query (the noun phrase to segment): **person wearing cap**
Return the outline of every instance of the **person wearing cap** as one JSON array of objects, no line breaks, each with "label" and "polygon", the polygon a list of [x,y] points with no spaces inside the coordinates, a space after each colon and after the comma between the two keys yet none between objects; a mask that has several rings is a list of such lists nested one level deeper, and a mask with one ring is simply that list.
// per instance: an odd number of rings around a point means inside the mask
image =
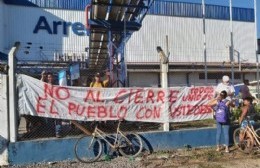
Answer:
[{"label": "person wearing cap", "polygon": [[94,87],[98,88],[107,87],[109,86],[110,77],[108,72],[107,71],[106,76],[107,79],[103,81],[102,82],[100,73],[96,73],[95,78],[94,76],[94,81],[90,83],[90,87]]},{"label": "person wearing cap", "polygon": [[224,75],[222,78],[222,83],[219,83],[216,88],[215,91],[215,97],[221,93],[222,90],[223,92],[223,90],[227,92],[227,99],[231,100],[234,95],[235,91],[234,87],[232,87],[234,86],[230,84],[229,80],[230,80],[228,76]]}]

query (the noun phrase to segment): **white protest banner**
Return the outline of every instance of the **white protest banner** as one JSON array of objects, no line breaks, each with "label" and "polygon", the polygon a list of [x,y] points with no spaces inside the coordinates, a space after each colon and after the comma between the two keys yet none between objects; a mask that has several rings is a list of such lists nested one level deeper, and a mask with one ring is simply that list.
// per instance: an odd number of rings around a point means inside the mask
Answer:
[{"label": "white protest banner", "polygon": [[212,118],[211,108],[205,104],[212,98],[214,91],[214,87],[171,88],[167,89],[157,88],[97,88],[75,87],[64,87],[48,84],[41,81],[25,75],[18,75],[19,103],[19,114],[38,116],[75,120],[93,121],[94,120],[117,120],[123,118],[129,121],[158,122],[179,122],[205,119]]},{"label": "white protest banner", "polygon": [[170,88],[169,91],[169,121],[172,122],[178,122],[189,121],[207,119],[212,118],[212,111],[211,107],[207,105],[209,101],[213,98],[214,94],[214,87],[210,86],[201,86],[197,87],[187,87],[180,89],[182,90]]}]

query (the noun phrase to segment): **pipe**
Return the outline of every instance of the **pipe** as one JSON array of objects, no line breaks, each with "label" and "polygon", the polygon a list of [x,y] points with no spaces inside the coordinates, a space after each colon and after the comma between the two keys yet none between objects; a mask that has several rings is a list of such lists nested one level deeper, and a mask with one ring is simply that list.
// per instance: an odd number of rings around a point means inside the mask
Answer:
[{"label": "pipe", "polygon": [[88,19],[89,21],[89,13],[91,9],[91,4],[90,4],[88,5],[87,5],[85,9],[86,17],[86,25],[85,25],[87,30],[91,29],[90,28],[90,25]]}]

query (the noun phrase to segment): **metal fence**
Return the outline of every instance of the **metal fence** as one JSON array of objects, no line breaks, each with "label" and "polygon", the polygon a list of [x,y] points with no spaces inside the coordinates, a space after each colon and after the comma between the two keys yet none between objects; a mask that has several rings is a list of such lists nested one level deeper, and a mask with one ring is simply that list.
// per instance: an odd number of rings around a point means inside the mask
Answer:
[{"label": "metal fence", "polygon": [[[240,65],[237,63],[233,64],[233,70],[231,62],[223,63],[217,63],[207,62],[206,64],[208,69],[205,72],[205,64],[201,63],[175,63],[171,62],[169,66],[169,73],[176,77],[176,72],[182,73],[181,77],[177,78],[177,80],[182,79],[187,82],[180,82],[178,86],[192,86],[213,85],[221,82],[222,75],[229,75],[231,79],[233,73],[235,82],[233,83],[242,83],[243,79],[248,79],[252,82],[256,97],[257,99],[259,94],[257,89],[260,83],[256,81],[259,73],[259,69],[255,63],[244,63]],[[71,121],[31,116],[18,116],[18,140],[27,140],[32,139],[56,137],[56,126],[59,125],[61,131],[59,136],[61,137],[76,136],[84,133],[74,125]],[[61,70],[68,70],[70,65],[74,62],[53,62],[49,61],[37,62],[40,66],[35,66],[35,62],[31,63],[29,61],[24,64],[19,63],[17,67],[17,72],[31,76],[40,79],[42,70],[48,71],[53,73],[56,79],[58,78],[58,72]],[[130,122],[124,122],[122,125],[122,130],[127,131],[147,132],[148,131],[163,131],[163,123]],[[92,81],[97,72],[84,68],[86,62],[82,61],[78,61],[81,68],[80,73],[80,77],[78,81],[69,82],[70,85],[88,87]],[[214,120],[208,120],[204,121],[197,121],[181,123],[170,123],[170,130],[194,127],[194,128],[211,126],[214,124]],[[157,81],[157,88],[160,84],[160,68],[159,63],[155,64],[140,65],[144,73],[156,73],[155,78]],[[99,127],[103,130],[110,133],[114,132],[116,127],[117,121],[108,121],[104,122],[99,122]],[[77,122],[89,130],[93,130],[95,123],[93,122],[81,122]],[[143,87],[150,87],[149,80],[154,77],[144,75],[142,78],[137,79],[137,82],[147,79],[149,79],[146,86],[144,82]],[[117,87],[116,82],[117,78],[113,78],[112,85],[109,87]],[[106,71],[100,72],[103,79],[105,79]],[[117,70],[112,71],[114,77],[116,76]],[[135,67],[137,71],[141,69],[140,67]],[[131,68],[127,70],[130,71],[135,68]],[[70,81],[69,76],[67,81]],[[193,79],[198,77],[198,80]],[[208,83],[204,84],[206,80]]]},{"label": "metal fence", "polygon": [[[18,120],[18,140],[22,141],[27,140],[43,138],[52,138],[56,137],[56,133],[55,128],[58,122],[61,127],[61,132],[60,137],[78,136],[84,133],[74,125],[71,121],[40,117],[32,116],[20,116]],[[163,123],[129,122],[127,121],[122,124],[122,130],[125,131],[148,132],[151,131],[163,131]],[[46,65],[32,73],[32,68],[23,68],[18,66],[18,72],[40,79],[40,72],[44,70],[53,72],[57,79],[57,74],[60,70],[69,68],[68,65],[61,66],[59,69],[54,70],[51,68],[52,64],[46,62]],[[170,123],[170,130],[186,128],[191,128],[206,127],[213,126],[215,120],[208,120],[204,121],[197,121],[181,123]],[[76,83],[72,82],[71,85],[78,86],[89,87],[94,77],[97,72],[82,69],[81,72],[79,81]],[[224,74],[228,74],[231,78],[232,73],[230,65],[225,67],[226,71],[222,71],[224,67],[218,66],[219,72],[207,72],[208,81],[218,79],[218,82],[221,82],[221,79]],[[108,121],[104,122],[99,122],[99,127],[106,132],[111,133],[115,131],[117,125],[117,121]],[[238,72],[239,66],[236,65],[234,69],[235,78],[238,84],[245,77],[242,72]],[[90,131],[94,129],[95,122],[77,122]],[[202,81],[206,80],[205,79],[205,71],[201,71],[199,75]],[[247,73],[251,74],[255,74],[256,68],[255,66],[251,65],[251,72],[247,71]],[[103,72],[98,72],[101,74],[103,81],[105,78],[105,71]],[[204,82],[196,83],[196,86],[200,85],[204,85]],[[189,70],[195,71],[197,67],[193,67]],[[159,68],[156,64],[153,68],[157,69]],[[255,86],[257,89],[258,84],[256,81]],[[195,75],[191,73],[191,78]],[[245,69],[250,67],[243,66]],[[252,77],[251,81],[256,79]],[[109,87],[117,87],[111,85]],[[212,66],[209,63],[208,66]],[[169,69],[171,71],[171,65]],[[187,84],[182,84],[187,86]]]}]

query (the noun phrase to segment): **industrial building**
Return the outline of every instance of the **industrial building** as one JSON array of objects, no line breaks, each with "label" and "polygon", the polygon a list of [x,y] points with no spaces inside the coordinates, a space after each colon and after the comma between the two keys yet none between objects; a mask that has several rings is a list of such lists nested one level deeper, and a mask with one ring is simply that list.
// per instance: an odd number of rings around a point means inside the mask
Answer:
[{"label": "industrial building", "polygon": [[[202,4],[177,2],[169,0],[155,0],[149,10],[141,25],[140,30],[132,33],[129,37],[124,48],[124,56],[125,68],[127,76],[125,83],[127,86],[146,87],[156,87],[160,86],[160,74],[159,58],[155,47],[160,46],[166,51],[166,36],[168,37],[169,61],[169,86],[180,86],[205,85],[205,69],[207,73],[207,85],[214,85],[219,82],[223,74],[231,75],[231,68],[233,62],[234,72],[234,83],[239,83],[245,78],[252,80],[256,80],[256,53],[254,9],[232,7],[232,21],[230,21],[230,11],[228,6],[205,5],[205,15],[203,15]],[[85,7],[91,2],[88,0],[69,0],[65,1],[59,0],[54,1],[28,0],[0,0],[0,43],[0,51],[2,55],[7,54],[13,44],[17,41],[21,42],[21,46],[17,55],[18,60],[25,64],[35,64],[39,66],[26,69],[29,71],[40,67],[44,64],[52,64],[56,66],[53,62],[60,62],[60,55],[65,56],[63,59],[68,58],[75,62],[87,62],[86,66],[80,66],[83,72],[82,79],[89,69],[90,53],[89,47],[90,43],[89,31],[85,29],[86,19]],[[234,62],[230,60],[231,30],[233,34],[234,56]],[[60,67],[66,67],[64,64],[60,63]],[[207,66],[205,68],[205,56]]]}]

